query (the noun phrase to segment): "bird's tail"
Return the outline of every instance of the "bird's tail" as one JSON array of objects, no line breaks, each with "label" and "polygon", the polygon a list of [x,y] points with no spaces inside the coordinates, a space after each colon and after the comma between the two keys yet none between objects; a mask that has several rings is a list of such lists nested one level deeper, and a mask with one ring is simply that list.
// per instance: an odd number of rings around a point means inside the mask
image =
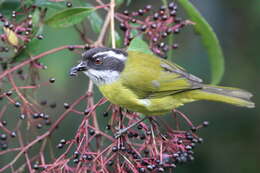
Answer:
[{"label": "bird's tail", "polygon": [[232,104],[238,106],[252,108],[256,107],[255,106],[255,104],[249,99],[253,96],[252,95],[251,93],[241,89],[228,87],[215,86],[211,85],[204,85],[202,89],[190,91],[192,92],[192,98],[198,100],[207,100],[218,101],[227,103]]}]

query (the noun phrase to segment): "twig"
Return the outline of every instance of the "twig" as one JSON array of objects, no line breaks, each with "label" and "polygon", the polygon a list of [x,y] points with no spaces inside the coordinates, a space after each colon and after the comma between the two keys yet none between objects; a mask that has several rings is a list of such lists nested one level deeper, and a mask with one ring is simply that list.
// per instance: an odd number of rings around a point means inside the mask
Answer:
[{"label": "twig", "polygon": [[[56,48],[50,50],[42,53],[36,56],[29,58],[28,59],[13,67],[7,70],[6,70],[1,74],[0,75],[0,80],[4,78],[4,77],[10,73],[11,73],[19,69],[28,64],[45,56],[50,54],[55,53],[59,51],[70,47],[70,45],[67,45],[63,46]],[[78,48],[84,48],[84,46],[80,45],[76,45],[73,47]]]},{"label": "twig", "polygon": [[115,25],[114,27],[115,23],[114,19],[115,15],[115,11],[114,13],[115,7],[115,0],[111,0],[110,5],[110,14],[111,12],[110,19],[110,24],[111,36],[112,44],[112,48],[116,48],[115,35]]}]

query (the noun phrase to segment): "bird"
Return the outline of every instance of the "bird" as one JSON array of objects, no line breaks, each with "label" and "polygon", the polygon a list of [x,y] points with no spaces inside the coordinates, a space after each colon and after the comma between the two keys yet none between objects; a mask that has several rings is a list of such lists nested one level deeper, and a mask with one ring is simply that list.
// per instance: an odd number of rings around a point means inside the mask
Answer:
[{"label": "bird", "polygon": [[82,72],[90,78],[97,86],[102,94],[112,103],[131,111],[141,113],[145,115],[145,117],[128,127],[119,130],[115,135],[116,139],[128,130],[148,117],[162,115],[171,111],[187,103],[201,100],[205,100],[223,102],[242,107],[254,108],[255,104],[250,99],[253,95],[249,92],[238,88],[218,86],[215,85],[203,84],[203,80],[189,73],[183,68],[181,66],[152,54],[138,50],[126,50],[102,47],[98,47],[83,52],[82,59],[79,64],[71,68],[69,74],[72,76],[77,76],[78,72]]},{"label": "bird", "polygon": [[81,62],[77,65],[71,68],[69,72],[71,76],[76,76],[78,72],[82,72],[90,78],[97,86],[103,95],[112,103],[131,111],[142,113],[146,117],[124,129],[118,131],[115,136],[118,137],[132,127],[148,117],[162,115],[171,111],[187,103],[202,100],[217,101],[231,104],[242,107],[253,108],[256,106],[250,99],[253,95],[249,92],[238,88],[218,86],[206,84],[198,77],[187,72],[185,69],[174,63],[150,53],[144,52],[137,50],[126,50],[111,48],[99,47],[88,50],[83,53]]}]

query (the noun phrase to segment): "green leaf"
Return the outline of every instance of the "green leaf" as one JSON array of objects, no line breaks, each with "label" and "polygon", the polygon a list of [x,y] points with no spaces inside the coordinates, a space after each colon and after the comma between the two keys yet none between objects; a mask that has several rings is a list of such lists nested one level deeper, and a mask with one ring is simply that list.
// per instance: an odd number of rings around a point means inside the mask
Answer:
[{"label": "green leaf", "polygon": [[124,2],[124,0],[115,0],[116,4],[116,6],[119,6],[123,4]]},{"label": "green leaf", "polygon": [[77,7],[75,8],[69,8],[59,12],[55,14],[46,21],[46,25],[47,24],[52,27],[58,28],[67,27],[77,24],[81,22],[95,10],[95,8],[85,7]]},{"label": "green leaf", "polygon": [[130,51],[137,51],[146,53],[151,54],[153,54],[151,50],[149,48],[148,44],[140,37],[135,37],[130,43],[130,44],[127,50]]},{"label": "green leaf", "polygon": [[32,21],[33,25],[39,25],[40,21],[40,19],[41,13],[39,9],[35,9],[35,11],[33,13],[32,17]]},{"label": "green leaf", "polygon": [[129,6],[132,1],[131,0],[127,0],[126,6]]},{"label": "green leaf", "polygon": [[100,16],[96,11],[94,11],[88,16],[88,20],[89,19],[92,30],[96,33],[100,33],[103,23],[103,20]]},{"label": "green leaf", "polygon": [[63,2],[53,2],[45,0],[36,0],[35,4],[33,4],[40,7],[44,7],[56,9],[61,9],[65,7],[65,3]]},{"label": "green leaf", "polygon": [[0,7],[4,2],[6,0],[0,0]]},{"label": "green leaf", "polygon": [[194,27],[197,32],[201,37],[203,44],[205,47],[207,51],[209,57],[211,68],[211,82],[212,84],[216,84],[220,82],[222,77],[224,73],[224,58],[220,44],[215,33],[212,28],[203,17],[195,7],[187,0],[177,0],[184,9],[192,21],[196,23]]}]

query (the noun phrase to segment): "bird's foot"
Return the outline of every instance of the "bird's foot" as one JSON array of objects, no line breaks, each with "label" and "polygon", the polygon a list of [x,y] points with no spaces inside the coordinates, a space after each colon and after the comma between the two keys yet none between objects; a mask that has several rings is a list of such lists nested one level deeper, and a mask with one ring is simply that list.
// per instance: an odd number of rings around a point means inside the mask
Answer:
[{"label": "bird's foot", "polygon": [[128,128],[119,129],[114,135],[115,138],[117,139],[123,135],[125,133],[126,133],[129,128],[127,127]]},{"label": "bird's foot", "polygon": [[114,136],[116,139],[120,137],[130,129],[141,122],[145,120],[147,117],[146,117],[144,118],[143,118],[136,122],[125,128],[119,129],[114,135]]}]

